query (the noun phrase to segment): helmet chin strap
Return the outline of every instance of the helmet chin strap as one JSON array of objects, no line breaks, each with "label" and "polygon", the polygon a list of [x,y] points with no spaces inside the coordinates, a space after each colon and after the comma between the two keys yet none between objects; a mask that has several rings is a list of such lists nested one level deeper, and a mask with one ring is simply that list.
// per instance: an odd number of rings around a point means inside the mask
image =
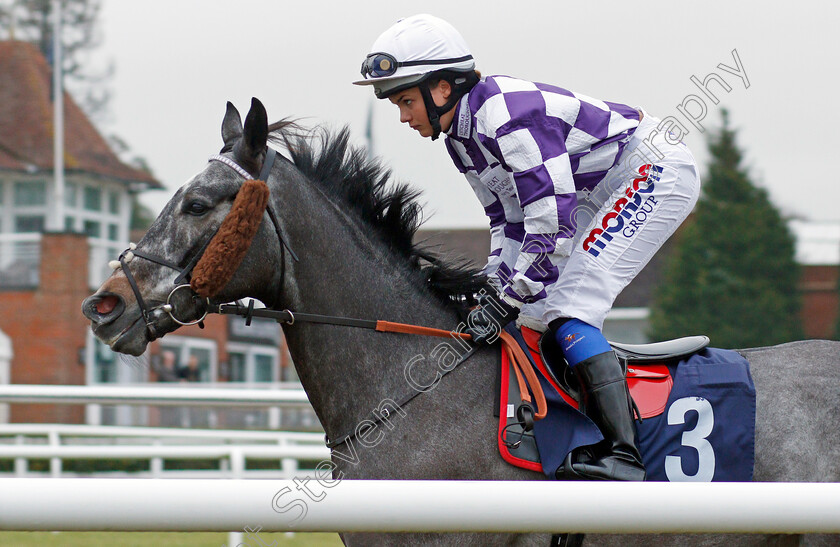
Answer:
[{"label": "helmet chin strap", "polygon": [[454,107],[464,94],[453,92],[449,100],[444,105],[440,106],[436,105],[431,95],[431,91],[428,86],[423,82],[419,87],[433,131],[431,139],[435,140],[439,137],[442,130],[440,123],[440,116],[446,113]]}]

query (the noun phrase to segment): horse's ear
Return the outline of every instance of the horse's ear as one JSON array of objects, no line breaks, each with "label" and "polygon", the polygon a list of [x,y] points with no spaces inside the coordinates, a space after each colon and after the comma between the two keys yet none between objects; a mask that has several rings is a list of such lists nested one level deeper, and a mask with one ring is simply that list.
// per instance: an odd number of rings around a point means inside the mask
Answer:
[{"label": "horse's ear", "polygon": [[243,129],[240,115],[238,111],[232,103],[228,101],[226,106],[226,110],[221,129],[223,141],[226,148],[232,146],[235,140],[242,135]]},{"label": "horse's ear", "polygon": [[252,98],[251,107],[245,119],[244,129],[241,140],[235,145],[234,152],[236,157],[242,164],[249,164],[257,170],[260,168],[263,160],[267,143],[268,133],[267,113],[261,102],[257,98]]}]

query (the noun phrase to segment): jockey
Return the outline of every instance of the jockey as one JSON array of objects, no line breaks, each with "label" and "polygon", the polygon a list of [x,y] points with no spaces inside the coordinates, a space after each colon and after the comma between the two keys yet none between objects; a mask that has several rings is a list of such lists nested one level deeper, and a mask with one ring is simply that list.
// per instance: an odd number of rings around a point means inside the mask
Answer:
[{"label": "jockey", "polygon": [[623,369],[600,329],[617,295],[631,281],[693,209],[699,194],[699,173],[690,151],[654,117],[639,108],[599,100],[554,86],[503,76],[481,76],[464,38],[449,23],[426,14],[400,20],[378,37],[363,63],[361,85],[372,85],[377,98],[388,99],[399,108],[401,121],[433,141],[444,133],[447,151],[458,170],[466,176],[491,222],[491,250],[485,272],[499,294],[479,299],[480,307],[470,313],[467,330],[477,342],[493,340],[500,327],[519,317],[519,323],[550,330],[585,390],[585,411],[606,437],[589,460],[573,463],[571,474],[592,480],[645,480],[645,470],[637,445],[632,406]]}]

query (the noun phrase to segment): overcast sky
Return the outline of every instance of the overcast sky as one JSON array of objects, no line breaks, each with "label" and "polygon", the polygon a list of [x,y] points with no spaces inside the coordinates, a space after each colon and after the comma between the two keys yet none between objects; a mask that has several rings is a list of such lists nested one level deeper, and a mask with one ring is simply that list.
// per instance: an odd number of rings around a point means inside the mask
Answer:
[{"label": "overcast sky", "polygon": [[[221,147],[220,126],[226,101],[231,100],[245,116],[252,95],[262,100],[272,121],[288,116],[306,118],[306,124],[349,125],[358,143],[362,144],[368,109],[373,103],[375,151],[399,178],[422,188],[429,227],[487,227],[487,222],[469,186],[451,164],[442,140],[432,142],[399,123],[397,108],[386,101],[373,101],[371,88],[352,86],[362,61],[376,37],[400,17],[425,11],[448,20],[464,35],[483,74],[504,74],[557,85],[604,100],[641,106],[656,117],[674,116],[690,130],[686,140],[705,173],[705,135],[719,126],[721,106],[729,109],[754,180],[768,189],[775,204],[787,214],[818,220],[840,221],[835,203],[840,196],[835,158],[840,148],[837,101],[840,48],[836,25],[840,19],[840,2],[686,2],[660,1],[604,2],[520,1],[441,2],[437,1],[300,2],[241,0],[145,0],[141,3],[104,0],[101,24],[104,42],[97,56],[115,62],[111,122],[102,130],[120,135],[150,166],[169,190],[148,194],[143,200],[157,212],[175,189],[204,167],[207,157]],[[690,94],[702,99],[708,112],[700,123],[707,131],[704,135],[677,109]],[[702,80],[713,71],[725,78],[731,92],[711,82],[710,89],[720,102],[716,105],[689,80],[692,75]],[[717,67],[720,63],[736,69],[735,49],[749,83]],[[699,102],[690,98],[689,111],[699,112]]]}]

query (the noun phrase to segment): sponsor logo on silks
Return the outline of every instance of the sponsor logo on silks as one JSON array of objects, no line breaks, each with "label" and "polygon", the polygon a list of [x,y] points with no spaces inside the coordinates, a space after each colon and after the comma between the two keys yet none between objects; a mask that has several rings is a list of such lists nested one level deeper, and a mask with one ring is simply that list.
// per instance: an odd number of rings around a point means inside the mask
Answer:
[{"label": "sponsor logo on silks", "polygon": [[567,344],[562,348],[564,352],[568,351],[578,343],[586,338],[586,336],[582,336],[578,339],[579,333],[575,333],[564,336],[564,342]]},{"label": "sponsor logo on silks", "polygon": [[652,195],[644,196],[653,192],[655,185],[660,179],[663,168],[652,164],[645,164],[638,169],[638,176],[625,191],[625,195],[619,198],[602,220],[601,226],[592,229],[582,243],[583,250],[596,257],[600,254],[615,237],[620,235],[627,239],[632,238],[645,223],[649,215],[659,203]]}]

